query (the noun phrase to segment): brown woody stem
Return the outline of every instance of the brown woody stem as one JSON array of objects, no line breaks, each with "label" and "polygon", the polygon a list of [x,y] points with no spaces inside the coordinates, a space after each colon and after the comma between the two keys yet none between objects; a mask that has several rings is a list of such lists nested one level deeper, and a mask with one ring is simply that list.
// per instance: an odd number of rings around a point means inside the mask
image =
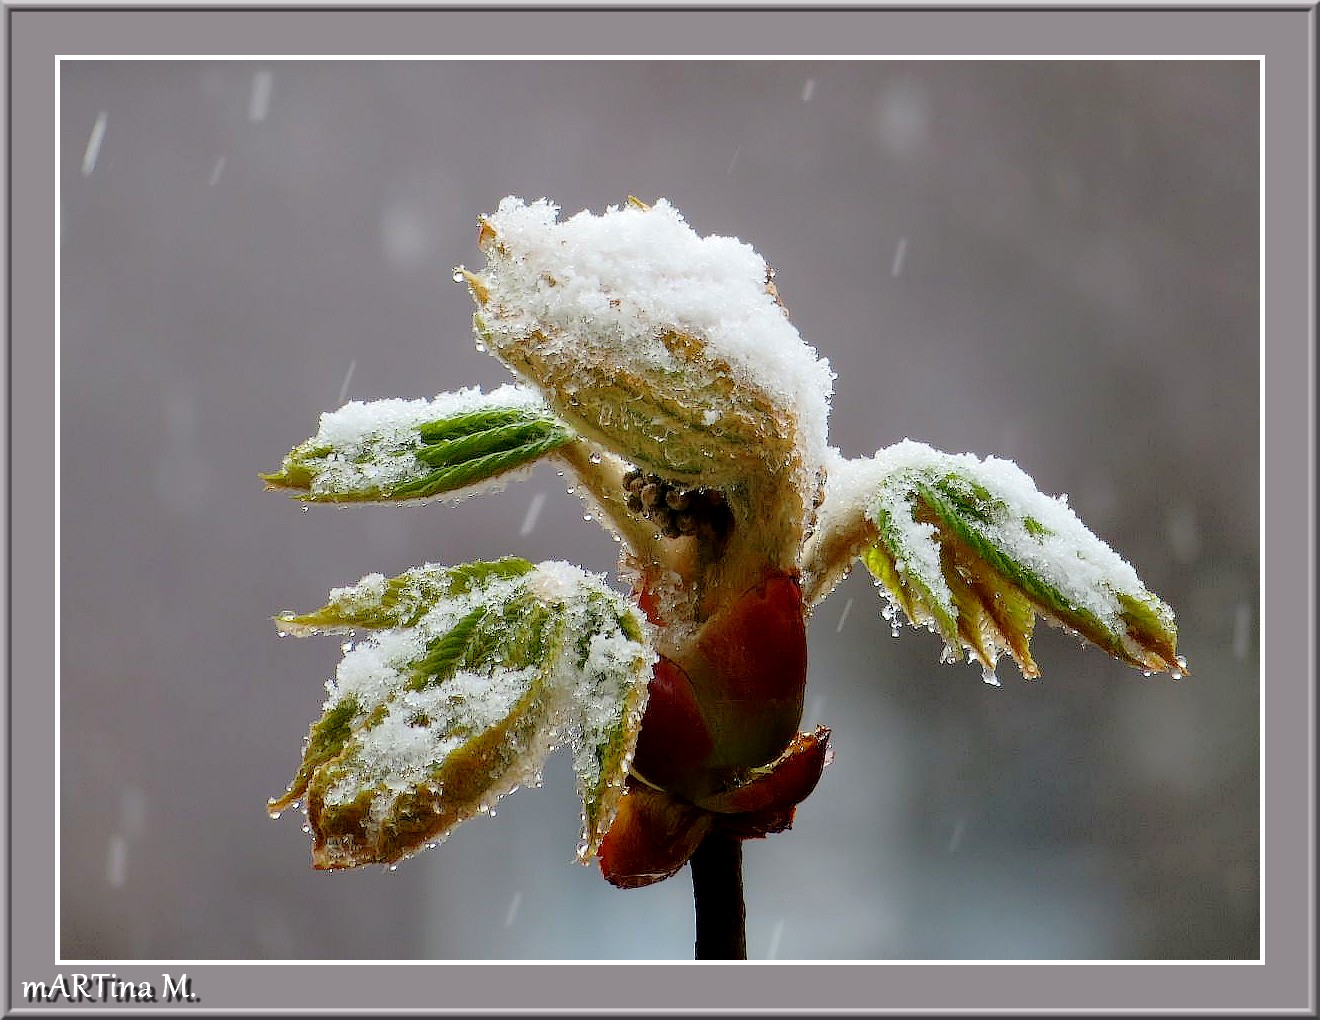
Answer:
[{"label": "brown woody stem", "polygon": [[696,926],[695,958],[715,960],[746,959],[745,914],[742,874],[742,845],[740,839],[715,830],[708,834],[690,859],[695,904]]}]

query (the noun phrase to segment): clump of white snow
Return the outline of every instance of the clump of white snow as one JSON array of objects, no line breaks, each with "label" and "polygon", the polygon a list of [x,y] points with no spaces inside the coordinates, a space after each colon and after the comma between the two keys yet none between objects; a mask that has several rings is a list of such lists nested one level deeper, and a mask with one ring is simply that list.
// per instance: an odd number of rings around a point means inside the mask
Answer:
[{"label": "clump of white snow", "polygon": [[738,382],[764,395],[784,415],[805,467],[811,471],[824,460],[833,376],[828,363],[804,342],[767,286],[771,273],[763,258],[736,237],[699,236],[668,201],[661,199],[648,208],[637,204],[609,208],[599,217],[584,211],[559,222],[559,208],[545,198],[530,203],[508,196],[488,219],[501,255],[481,278],[493,305],[501,310],[500,329],[536,331],[547,346],[605,344],[625,353],[642,375],[683,371],[683,366],[661,340],[668,332],[697,337],[706,343],[705,358],[725,361]]},{"label": "clump of white snow", "polygon": [[544,407],[543,401],[532,389],[507,383],[486,394],[477,386],[440,394],[431,399],[413,399],[393,398],[370,401],[351,401],[335,411],[323,413],[319,430],[313,442],[343,450],[359,448],[368,441],[377,440],[402,444],[410,439],[421,424],[493,407],[530,408]]}]

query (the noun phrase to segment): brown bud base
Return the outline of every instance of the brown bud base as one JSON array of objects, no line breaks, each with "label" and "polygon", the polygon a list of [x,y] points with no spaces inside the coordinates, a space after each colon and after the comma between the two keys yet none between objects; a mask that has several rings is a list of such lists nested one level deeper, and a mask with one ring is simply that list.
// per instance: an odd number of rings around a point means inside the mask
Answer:
[{"label": "brown bud base", "polygon": [[[655,664],[632,769],[648,783],[699,805],[709,796],[725,792],[758,769],[768,768],[791,748],[801,719],[807,668],[806,632],[799,584],[795,576],[768,569],[755,584],[703,623],[682,646],[669,649]],[[653,622],[663,626],[648,592],[642,591],[638,600]]]},{"label": "brown bud base", "polygon": [[[618,888],[639,888],[670,878],[686,864],[709,834],[717,833],[726,838],[739,841],[759,838],[791,828],[797,803],[771,803],[757,810],[727,814],[707,810],[630,777],[614,821],[596,854],[603,878]],[[802,799],[813,790],[819,771],[806,784],[800,784],[800,761],[785,773],[792,795]],[[820,747],[819,768],[824,768],[824,744],[829,732],[822,736],[815,734],[801,737]],[[767,792],[764,787],[756,792],[758,797]]]},{"label": "brown bud base", "polygon": [[[790,828],[797,805],[813,791],[828,760],[829,730],[820,726],[811,734],[798,733],[806,671],[806,638],[800,588],[796,576],[768,570],[762,580],[702,627],[686,648],[656,661],[631,772],[617,816],[598,853],[602,875],[615,886],[632,889],[673,876],[712,832],[737,840],[758,838]],[[638,599],[655,621],[654,599],[644,590]]]},{"label": "brown bud base", "polygon": [[691,805],[630,779],[613,823],[597,853],[603,877],[618,888],[638,888],[669,878],[682,868],[709,831],[713,823],[713,816]]},{"label": "brown bud base", "polygon": [[828,760],[827,749],[829,731],[821,727],[812,734],[799,734],[783,757],[745,782],[708,801],[708,806],[700,807],[630,776],[614,822],[599,848],[598,859],[603,877],[618,888],[637,888],[664,880],[679,871],[711,832],[736,840],[756,839],[791,828],[797,805],[813,791]]}]

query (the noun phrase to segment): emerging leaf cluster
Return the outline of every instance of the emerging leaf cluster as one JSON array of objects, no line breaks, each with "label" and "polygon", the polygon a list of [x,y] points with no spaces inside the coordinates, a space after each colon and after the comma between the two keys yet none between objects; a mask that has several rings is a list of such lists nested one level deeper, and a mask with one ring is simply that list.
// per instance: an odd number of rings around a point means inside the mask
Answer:
[{"label": "emerging leaf cluster", "polygon": [[286,634],[371,632],[369,638],[346,651],[321,720],[312,726],[298,773],[286,794],[269,805],[275,815],[306,796],[315,865],[324,869],[393,862],[445,837],[459,822],[490,809],[497,799],[523,783],[537,782],[544,757],[563,742],[571,743],[584,806],[584,855],[595,852],[622,787],[645,700],[646,680],[652,659],[642,617],[599,578],[564,564],[507,559],[452,568],[429,565],[389,579],[373,574],[352,587],[334,591],[328,604],[308,614],[278,616],[277,625]]},{"label": "emerging leaf cluster", "polygon": [[860,554],[895,606],[915,625],[924,624],[941,634],[949,650],[964,648],[992,674],[999,652],[1008,651],[1027,678],[1040,676],[1028,646],[1037,614],[1085,638],[1119,660],[1147,671],[1185,671],[1176,653],[1176,630],[1171,609],[1141,584],[1129,566],[1079,522],[1063,502],[1040,494],[1025,477],[995,476],[966,454],[958,459],[923,447],[924,461],[885,472],[866,513],[872,528]]},{"label": "emerging leaf cluster", "polygon": [[[865,459],[848,459],[825,443],[833,373],[790,325],[764,260],[736,238],[698,237],[664,200],[558,221],[556,206],[508,199],[479,226],[484,272],[458,271],[474,297],[476,336],[521,380],[486,393],[474,387],[424,400],[355,401],[322,416],[318,433],[294,448],[264,481],[304,502],[367,503],[452,498],[505,482],[541,459],[554,458],[572,472],[600,519],[621,541],[634,593],[626,598],[575,566],[509,559],[364,577],[311,613],[276,618],[283,634],[367,633],[346,649],[289,791],[269,806],[275,814],[305,798],[317,868],[392,862],[434,842],[520,784],[537,782],[546,754],[568,743],[583,800],[583,861],[595,855],[617,815],[616,885],[674,873],[712,822],[703,812],[771,812],[778,832],[821,775],[828,733],[800,734],[763,762],[758,725],[774,730],[776,746],[799,721],[805,665],[805,620],[772,629],[797,635],[781,658],[799,669],[773,698],[764,689],[778,663],[755,660],[759,635],[735,633],[703,646],[730,606],[756,604],[769,579],[803,618],[860,559],[878,580],[896,612],[942,636],[948,659],[964,648],[992,676],[999,653],[1008,651],[1028,678],[1040,673],[1028,647],[1037,614],[1086,638],[1119,660],[1145,670],[1183,673],[1172,612],[1113,551],[1009,462],[946,454],[906,440]],[[629,772],[659,651],[668,677],[689,677],[691,704],[669,691],[647,739],[666,730],[758,747],[739,780],[713,800],[687,802]],[[686,514],[718,505],[720,518],[662,532],[654,517],[662,488]],[[658,755],[671,763],[697,752],[681,746]],[[756,661],[756,676],[742,677],[737,664]]]}]

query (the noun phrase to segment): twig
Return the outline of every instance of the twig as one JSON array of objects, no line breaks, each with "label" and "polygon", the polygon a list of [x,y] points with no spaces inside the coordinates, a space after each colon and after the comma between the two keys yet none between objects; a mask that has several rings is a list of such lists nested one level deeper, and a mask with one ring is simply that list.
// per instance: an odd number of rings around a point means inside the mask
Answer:
[{"label": "twig", "polygon": [[703,841],[690,859],[696,915],[695,959],[746,959],[745,914],[742,874],[742,844],[739,838],[713,830]]}]

